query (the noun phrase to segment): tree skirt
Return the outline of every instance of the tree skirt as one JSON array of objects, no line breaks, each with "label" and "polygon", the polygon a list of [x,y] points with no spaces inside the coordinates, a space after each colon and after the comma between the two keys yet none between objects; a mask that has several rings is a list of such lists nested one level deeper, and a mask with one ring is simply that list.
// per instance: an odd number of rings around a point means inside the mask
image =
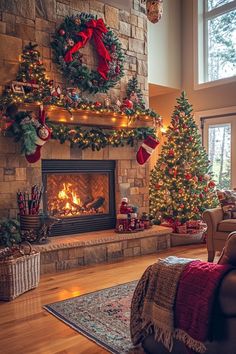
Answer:
[{"label": "tree skirt", "polygon": [[130,323],[130,306],[133,293],[138,281],[134,281],[128,283],[87,294],[62,301],[57,302],[44,306],[45,309],[58,318],[77,331],[95,342],[110,352],[119,354],[132,353],[139,353],[143,351],[133,349],[130,337],[129,325]]}]

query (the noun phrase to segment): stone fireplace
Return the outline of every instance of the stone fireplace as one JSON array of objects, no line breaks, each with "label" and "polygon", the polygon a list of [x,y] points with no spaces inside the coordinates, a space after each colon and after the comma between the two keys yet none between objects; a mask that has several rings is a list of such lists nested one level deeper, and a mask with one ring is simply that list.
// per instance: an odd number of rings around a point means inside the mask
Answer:
[{"label": "stone fireplace", "polygon": [[[99,151],[93,151],[89,149],[82,150],[77,148],[71,148],[68,143],[61,144],[56,141],[49,141],[42,148],[42,159],[34,164],[29,164],[20,153],[20,145],[9,138],[0,137],[0,148],[6,152],[1,157],[0,205],[0,217],[17,217],[18,212],[16,198],[17,191],[29,191],[34,184],[40,185],[45,184],[47,192],[41,205],[41,211],[50,211],[50,214],[60,218],[64,221],[54,228],[53,235],[61,235],[79,233],[93,230],[114,228],[115,222],[115,213],[118,212],[122,195],[121,190],[124,183],[126,184],[127,196],[130,204],[138,206],[140,214],[148,210],[148,200],[149,164],[139,165],[136,160],[136,153],[139,146],[107,147]],[[80,202],[69,205],[61,199],[61,210],[57,210],[58,206],[53,204],[55,199],[60,199],[57,195],[63,196],[66,188],[72,193],[70,184],[78,185],[73,192],[76,199],[81,198]],[[69,208],[71,208],[71,212],[78,215],[70,215]],[[75,220],[80,221],[74,225]]]},{"label": "stone fireplace", "polygon": [[[29,191],[33,185],[47,183],[47,191],[53,194],[45,195],[41,210],[47,211],[62,219],[65,225],[73,218],[82,221],[84,225],[91,215],[100,221],[89,222],[90,227],[100,223],[104,229],[114,226],[115,214],[119,209],[121,198],[121,185],[125,183],[130,204],[138,205],[140,214],[148,209],[148,199],[149,165],[140,166],[136,161],[137,145],[133,147],[127,146],[118,148],[114,147],[107,147],[99,151],[94,151],[87,149],[70,148],[69,143],[61,144],[55,141],[49,141],[43,146],[41,160],[34,164],[29,164],[20,152],[20,145],[9,138],[0,135],[0,217],[16,217],[18,212],[16,200],[17,191]],[[19,57],[25,44],[31,41],[37,43],[47,75],[55,84],[65,86],[65,81],[52,60],[52,52],[50,46],[51,36],[65,17],[80,12],[88,12],[102,18],[105,22],[118,36],[125,54],[125,61],[124,65],[125,75],[115,87],[109,90],[108,94],[112,102],[125,97],[128,80],[136,75],[146,103],[148,102],[147,53],[147,20],[139,0],[131,0],[131,9],[117,7],[100,1],[88,1],[34,0],[30,2],[30,7],[28,0],[23,0],[19,2],[10,1],[8,6],[2,8],[1,16],[2,24],[0,31],[0,42],[4,50],[0,50],[1,71],[0,76],[0,91],[15,80],[19,66]],[[100,173],[99,177],[90,172],[74,179],[74,172],[66,171],[67,181],[63,183],[63,170],[52,178],[51,171],[45,173],[44,166],[46,160],[48,170],[57,161],[69,161],[73,165],[88,161],[103,163],[108,162],[114,164],[113,175],[113,187],[110,186],[111,177]],[[88,116],[83,112],[73,119],[75,124],[86,126],[96,126],[110,128],[127,127],[127,122],[123,116],[117,116],[110,119],[105,115],[98,115]],[[57,195],[63,196],[66,192],[72,194],[70,185],[79,184],[83,185],[86,180],[90,186],[94,184],[94,189],[80,190],[76,189],[73,204],[66,201],[65,205]],[[70,116],[67,111],[53,107],[47,107],[48,115],[51,120],[61,121],[71,123]],[[89,68],[94,68],[96,55],[92,46],[90,44],[81,50],[84,62]],[[92,95],[85,93],[86,98],[101,101],[105,99],[105,94]],[[59,227],[54,229],[55,235],[65,234],[65,228]],[[102,180],[100,189],[95,190],[95,185],[98,179]],[[58,184],[61,190],[56,191],[49,189]],[[146,122],[137,121],[135,126],[142,126]],[[31,111],[34,107],[30,106],[21,109]],[[55,203],[55,199],[60,199],[60,208]],[[71,225],[70,233],[76,232]],[[76,231],[81,228],[77,224]],[[109,189],[109,199],[106,193]],[[109,221],[103,221],[108,217]],[[84,194],[80,195],[82,190]]]}]

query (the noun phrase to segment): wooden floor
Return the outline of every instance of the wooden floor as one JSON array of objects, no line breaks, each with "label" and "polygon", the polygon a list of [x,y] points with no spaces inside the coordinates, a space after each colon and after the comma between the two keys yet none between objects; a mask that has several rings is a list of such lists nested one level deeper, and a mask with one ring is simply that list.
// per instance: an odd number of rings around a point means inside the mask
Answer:
[{"label": "wooden floor", "polygon": [[65,354],[105,354],[107,351],[98,346],[54,317],[42,308],[43,305],[94,291],[130,281],[140,278],[147,266],[155,262],[158,257],[164,257],[171,255],[207,260],[207,254],[205,245],[193,245],[189,246],[175,247],[169,250],[153,255],[131,258],[127,260],[113,263],[92,266],[78,270],[65,271],[60,273],[47,275],[42,276],[39,287],[22,295],[13,301],[5,303],[0,301],[0,354]]}]

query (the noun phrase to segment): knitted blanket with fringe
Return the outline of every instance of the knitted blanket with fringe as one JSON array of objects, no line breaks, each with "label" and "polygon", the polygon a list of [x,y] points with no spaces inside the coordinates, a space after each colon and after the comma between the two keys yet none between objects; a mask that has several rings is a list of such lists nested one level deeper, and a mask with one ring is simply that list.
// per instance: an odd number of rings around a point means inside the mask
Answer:
[{"label": "knitted blanket with fringe", "polygon": [[179,340],[185,343],[186,346],[198,353],[203,353],[207,350],[203,342],[209,339],[211,320],[213,312],[213,306],[221,281],[227,272],[231,270],[233,266],[227,265],[222,265],[198,261],[194,261],[185,266],[182,272],[179,281],[175,309],[175,330],[174,337]]},{"label": "knitted blanket with fringe", "polygon": [[161,341],[166,348],[171,351],[173,346],[174,320],[174,306],[179,278],[186,265],[193,260],[185,258],[179,258],[172,256],[160,260],[156,263],[148,267],[142,276],[135,290],[131,304],[131,317],[130,326],[131,338],[134,345],[139,345],[148,334],[154,332],[156,340]]},{"label": "knitted blanket with fringe", "polygon": [[233,268],[227,265],[220,265],[183,258],[173,257],[169,257],[165,259],[161,259],[156,263],[148,267],[138,283],[133,296],[131,304],[131,315],[130,326],[131,338],[134,345],[140,344],[148,334],[153,333],[156,340],[160,342],[171,352],[173,345],[173,340],[177,339],[183,342],[192,352],[204,353],[206,348],[203,342],[208,339],[209,327],[212,311],[214,301],[217,290],[224,275]]}]

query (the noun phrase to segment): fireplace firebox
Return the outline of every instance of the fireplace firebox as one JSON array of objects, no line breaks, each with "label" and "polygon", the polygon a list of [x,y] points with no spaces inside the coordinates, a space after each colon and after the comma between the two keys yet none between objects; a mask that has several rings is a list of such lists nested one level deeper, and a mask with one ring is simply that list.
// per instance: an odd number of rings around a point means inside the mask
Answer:
[{"label": "fireplace firebox", "polygon": [[42,172],[44,189],[43,202],[43,208],[45,213],[60,220],[52,229],[51,235],[54,236],[79,233],[91,231],[110,229],[115,227],[115,184],[114,179],[115,165],[115,161],[87,160],[42,160]]}]

